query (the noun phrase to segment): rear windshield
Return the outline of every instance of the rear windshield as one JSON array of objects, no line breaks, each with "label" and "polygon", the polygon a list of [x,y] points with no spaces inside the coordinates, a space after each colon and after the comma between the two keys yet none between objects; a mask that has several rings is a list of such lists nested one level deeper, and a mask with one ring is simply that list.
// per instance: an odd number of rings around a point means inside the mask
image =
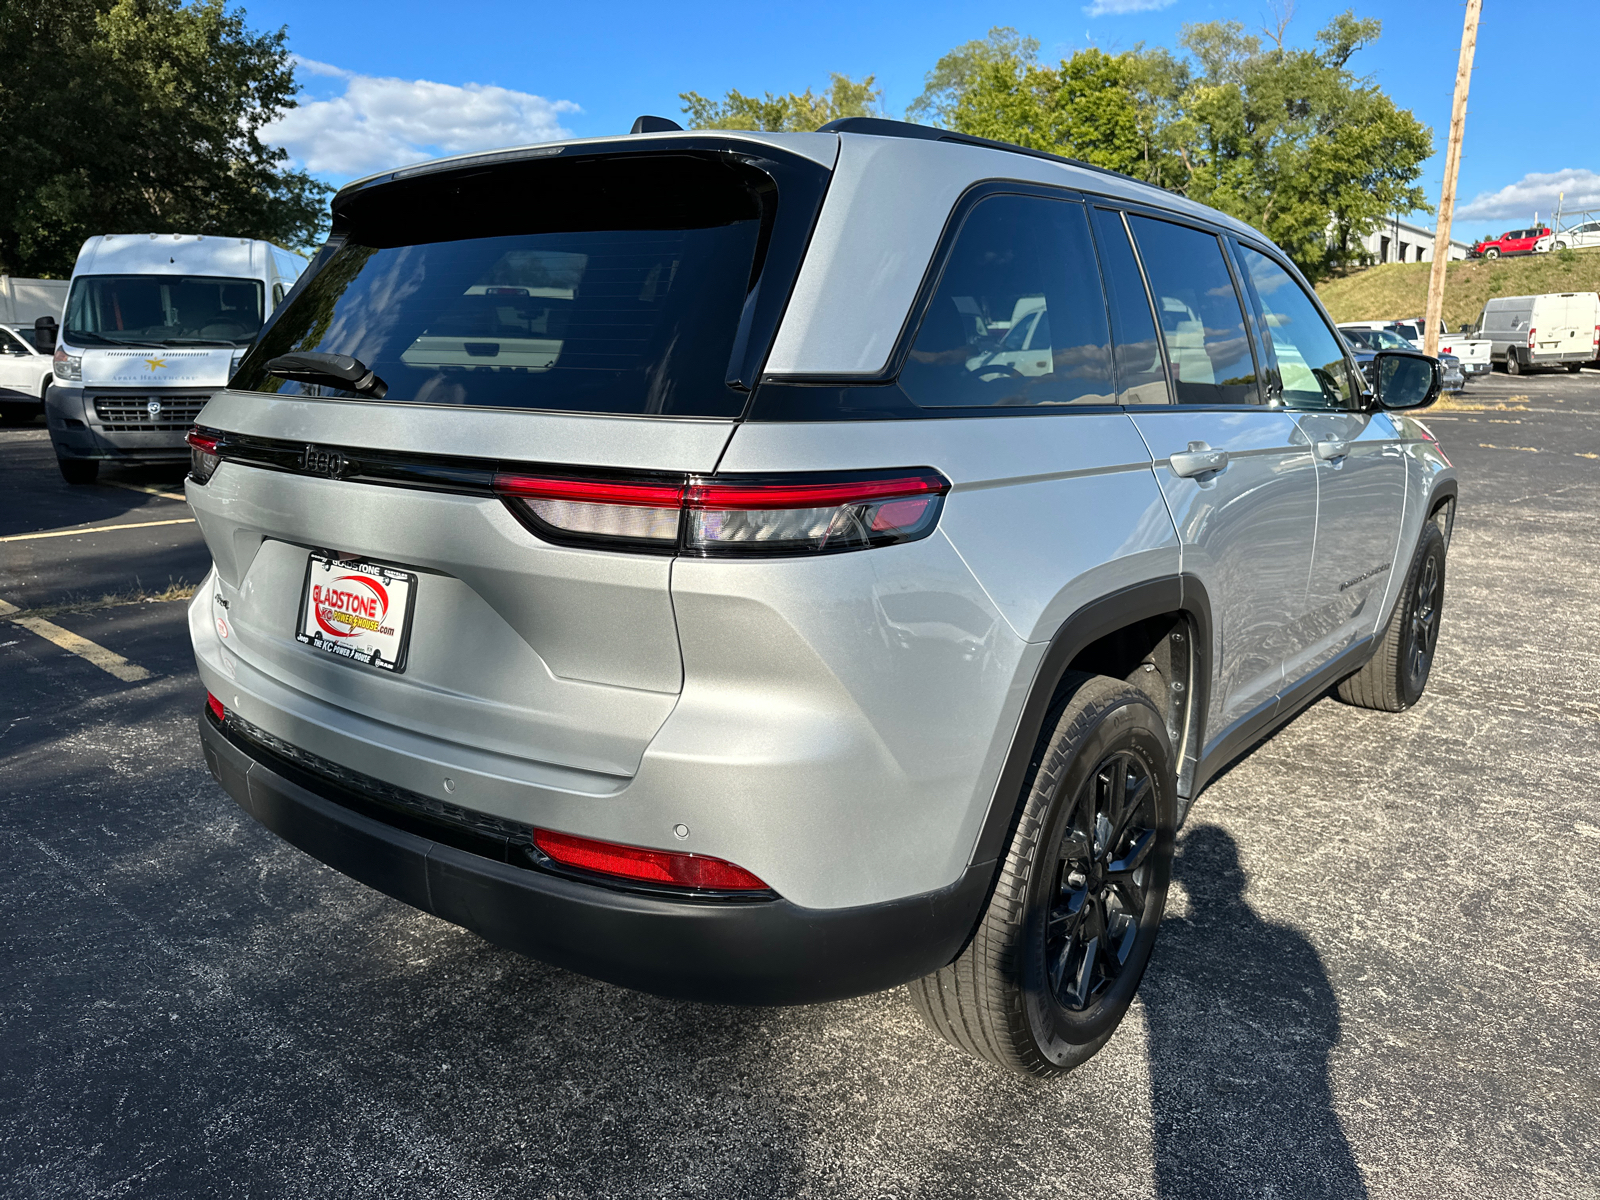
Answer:
[{"label": "rear windshield", "polygon": [[74,346],[123,345],[146,346],[186,345],[245,346],[255,337],[263,322],[263,285],[259,280],[223,277],[162,275],[96,275],[75,278],[69,296],[63,340]]},{"label": "rear windshield", "polygon": [[327,386],[289,381],[267,373],[266,362],[280,353],[316,351],[354,356],[387,384],[386,401],[596,413],[738,416],[748,394],[729,383],[743,312],[755,282],[776,202],[770,177],[729,159],[689,155],[639,156],[495,169],[454,185],[434,180],[372,200],[351,216],[348,233],[269,326],[231,386],[271,393],[354,396]]}]

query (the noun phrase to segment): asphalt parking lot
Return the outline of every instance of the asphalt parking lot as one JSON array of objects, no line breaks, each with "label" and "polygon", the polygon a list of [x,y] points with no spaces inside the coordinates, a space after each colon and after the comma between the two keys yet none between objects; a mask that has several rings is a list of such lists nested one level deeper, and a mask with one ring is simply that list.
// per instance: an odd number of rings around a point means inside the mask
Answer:
[{"label": "asphalt parking lot", "polygon": [[201,693],[175,595],[209,567],[174,471],[107,472],[104,485],[71,489],[57,477],[43,427],[0,433],[0,599],[121,658],[126,679],[0,617],[0,947],[0,1195],[20,1197],[178,1196],[1269,1197],[1600,1196],[1600,798],[1600,671],[1590,635],[1600,607],[1600,371],[1476,382],[1456,408],[1427,417],[1462,476],[1439,654],[1424,702],[1400,716],[1365,712],[1325,698],[1211,785],[1197,803],[1182,840],[1172,906],[1139,1002],[1104,1052],[1068,1078],[1045,1086],[1000,1075],[931,1039],[900,992],[805,1008],[760,1010],[684,1005],[617,989],[515,956],[325,869],[249,821],[205,773],[194,729]]}]

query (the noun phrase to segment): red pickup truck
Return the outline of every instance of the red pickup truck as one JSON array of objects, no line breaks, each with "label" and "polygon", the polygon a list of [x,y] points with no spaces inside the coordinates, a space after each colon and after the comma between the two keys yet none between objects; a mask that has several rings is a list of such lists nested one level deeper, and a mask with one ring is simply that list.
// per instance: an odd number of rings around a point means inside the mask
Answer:
[{"label": "red pickup truck", "polygon": [[1505,256],[1533,253],[1536,243],[1551,232],[1547,226],[1506,232],[1494,238],[1481,240],[1472,247],[1468,257],[1480,257],[1492,259]]}]

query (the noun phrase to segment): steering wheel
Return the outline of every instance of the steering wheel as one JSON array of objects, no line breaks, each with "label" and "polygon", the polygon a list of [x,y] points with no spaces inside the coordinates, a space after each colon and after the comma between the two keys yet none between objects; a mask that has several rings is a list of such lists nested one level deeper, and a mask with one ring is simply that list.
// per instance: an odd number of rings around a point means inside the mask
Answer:
[{"label": "steering wheel", "polygon": [[989,364],[975,372],[975,377],[986,382],[1008,378],[1027,379],[1013,364]]}]

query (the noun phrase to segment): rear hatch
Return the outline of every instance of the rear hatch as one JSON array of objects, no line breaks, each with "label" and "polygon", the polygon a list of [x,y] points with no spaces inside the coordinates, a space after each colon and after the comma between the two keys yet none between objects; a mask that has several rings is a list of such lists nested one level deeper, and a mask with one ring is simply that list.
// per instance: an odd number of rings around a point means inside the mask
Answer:
[{"label": "rear hatch", "polygon": [[[341,192],[331,240],[256,342],[230,386],[203,412],[196,436],[221,459],[202,486],[197,479],[216,458],[198,456],[190,498],[217,565],[217,624],[240,683],[267,703],[250,716],[270,732],[321,753],[342,730],[361,740],[445,760],[478,753],[500,775],[550,781],[550,771],[627,778],[670,711],[683,682],[666,552],[618,552],[555,543],[495,479],[605,473],[670,482],[714,470],[769,346],[829,177],[814,158],[725,138],[680,138],[536,150],[517,157],[462,162]],[[281,355],[308,353],[353,356],[383,384],[353,386],[268,370]]]}]

